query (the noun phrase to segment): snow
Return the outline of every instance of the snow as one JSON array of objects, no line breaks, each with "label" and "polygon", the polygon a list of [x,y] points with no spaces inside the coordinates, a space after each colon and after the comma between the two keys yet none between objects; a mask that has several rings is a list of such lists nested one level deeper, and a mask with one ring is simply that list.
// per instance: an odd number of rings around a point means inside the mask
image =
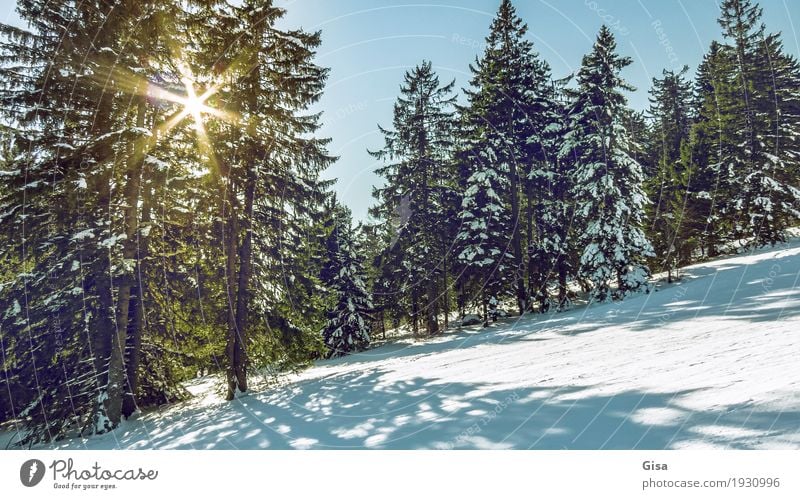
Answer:
[{"label": "snow", "polygon": [[100,246],[106,248],[111,248],[118,244],[119,242],[127,239],[127,234],[118,234],[110,237],[104,240],[99,243]]},{"label": "snow", "polygon": [[457,448],[501,449],[680,449],[685,448],[800,449],[800,256],[800,240],[790,244],[685,268],[683,281],[673,285],[658,283],[657,292],[637,295],[624,301],[574,309],[569,312],[509,319],[485,329],[474,326],[420,342],[400,341],[341,359],[325,361],[262,392],[246,394],[227,404],[216,391],[220,381],[206,377],[189,386],[196,398],[159,412],[146,413],[113,434],[54,443],[59,448],[201,449],[368,448],[394,449]]},{"label": "snow", "polygon": [[145,158],[145,163],[149,164],[160,170],[169,170],[169,164],[162,160],[148,154]]},{"label": "snow", "polygon": [[93,230],[91,229],[86,229],[82,231],[81,231],[74,235],[70,238],[74,241],[80,241],[87,238],[92,238],[94,237]]},{"label": "snow", "polygon": [[11,307],[8,312],[10,317],[18,316],[21,312],[21,307],[19,301],[15,299]]}]

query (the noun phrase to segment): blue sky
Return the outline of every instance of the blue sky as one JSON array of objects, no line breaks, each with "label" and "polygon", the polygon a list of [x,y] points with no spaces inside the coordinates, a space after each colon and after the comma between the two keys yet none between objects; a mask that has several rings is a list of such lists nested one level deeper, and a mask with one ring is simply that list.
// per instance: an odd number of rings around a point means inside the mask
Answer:
[{"label": "blue sky", "polygon": [[[324,111],[322,135],[332,137],[331,152],[341,158],[325,175],[338,178],[337,190],[344,203],[350,206],[356,219],[364,220],[370,203],[372,186],[382,181],[372,172],[379,166],[366,150],[380,148],[383,143],[376,124],[390,125],[393,102],[398,95],[404,72],[426,59],[432,61],[443,82],[455,79],[458,87],[465,87],[469,78],[469,65],[478,54],[500,0],[440,0],[427,3],[416,0],[276,0],[277,4],[287,8],[286,26],[322,31],[323,42],[318,54],[317,63],[332,68],[327,89],[319,108]],[[645,109],[651,78],[660,75],[662,70],[688,65],[693,72],[711,41],[720,37],[717,0],[516,0],[519,15],[529,24],[529,36],[542,56],[550,63],[555,77],[562,77],[576,71],[584,54],[589,51],[599,27],[608,23],[617,37],[619,51],[633,58],[633,63],[623,74],[639,90],[629,96],[631,107]],[[761,0],[765,23],[770,32],[782,31],[786,50],[795,55],[800,54],[800,3],[796,0]],[[0,0],[0,19],[16,23],[12,1]]]}]

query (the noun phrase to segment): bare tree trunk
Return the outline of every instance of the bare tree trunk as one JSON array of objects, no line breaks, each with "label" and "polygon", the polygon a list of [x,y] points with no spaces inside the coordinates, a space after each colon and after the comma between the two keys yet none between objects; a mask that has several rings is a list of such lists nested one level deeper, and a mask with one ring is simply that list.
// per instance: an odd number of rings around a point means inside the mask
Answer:
[{"label": "bare tree trunk", "polygon": [[[113,420],[117,417],[118,411],[121,418],[123,400],[129,390],[129,386],[125,364],[126,357],[128,328],[130,314],[131,292],[135,280],[133,263],[137,256],[136,238],[139,229],[138,222],[138,209],[143,159],[144,143],[140,139],[128,152],[125,184],[123,188],[123,222],[125,238],[122,246],[123,272],[119,279],[119,285],[117,298],[116,339],[109,368],[110,375],[117,376],[117,369],[124,382],[119,384],[120,395],[118,401],[113,397],[113,413],[108,416]],[[140,95],[135,98],[137,111],[136,126],[141,129],[144,125],[145,111],[145,99]],[[116,390],[116,378],[114,387]]]},{"label": "bare tree trunk", "polygon": [[559,290],[558,292],[559,308],[563,308],[566,304],[568,299],[567,280],[567,265],[565,261],[566,256],[563,252],[559,257],[558,264],[558,279],[559,283],[558,286]]},{"label": "bare tree trunk", "polygon": [[487,327],[489,326],[488,305],[488,301],[484,292],[482,296],[483,317],[484,319],[483,327]]},{"label": "bare tree trunk", "polygon": [[428,335],[433,335],[439,332],[438,317],[438,293],[436,285],[436,280],[433,276],[428,279],[428,285],[426,293],[427,297],[426,314],[426,331]]},{"label": "bare tree trunk", "polygon": [[[98,297],[98,316],[95,328],[93,342],[95,361],[99,392],[93,419],[93,432],[100,433],[110,430],[117,426],[121,419],[121,402],[124,389],[124,360],[125,330],[120,338],[116,323],[112,275],[112,261],[110,251],[101,249],[97,257],[97,264],[94,270],[94,276]],[[96,187],[98,194],[98,210],[107,210],[110,205],[112,176],[110,167],[106,164],[101,164]],[[107,95],[98,106],[98,130],[111,129],[110,111],[111,107],[111,96]],[[113,161],[113,152],[111,147],[104,147],[100,155],[106,162]],[[124,311],[127,313],[127,302]]]},{"label": "bare tree trunk", "polygon": [[444,324],[444,329],[448,329],[449,325],[450,299],[449,301],[448,270],[446,248],[445,253],[443,259],[443,287],[444,291],[443,296]]},{"label": "bare tree trunk", "polygon": [[[129,417],[137,410],[136,395],[139,384],[139,371],[142,337],[144,327],[145,309],[145,296],[147,292],[147,282],[144,277],[147,273],[146,259],[149,255],[149,236],[142,234],[141,229],[138,234],[138,248],[136,274],[136,286],[132,291],[130,321],[127,336],[127,353],[126,357],[127,379],[128,386],[124,400],[122,409],[124,417]],[[141,224],[146,225],[150,223],[151,219],[152,193],[149,186],[144,186],[142,190],[142,207]],[[147,176],[148,171],[143,169],[143,173]]]},{"label": "bare tree trunk", "polygon": [[252,221],[255,187],[256,180],[253,162],[249,161],[246,179],[244,209],[245,216],[240,227],[245,232],[239,250],[239,269],[236,314],[236,328],[237,332],[234,350],[234,369],[239,389],[243,392],[247,390],[247,378],[246,374],[247,360],[247,322],[249,311],[250,291],[249,287],[252,273]]},{"label": "bare tree trunk", "polygon": [[419,333],[419,326],[418,321],[419,313],[418,298],[417,293],[416,288],[412,292],[412,328],[413,334],[416,339]]},{"label": "bare tree trunk", "polygon": [[[531,181],[525,182],[526,204],[526,223],[527,243],[526,247],[528,255],[528,263],[527,274],[528,282],[527,293],[528,297],[533,297],[538,291],[534,288],[539,285],[533,275],[534,267],[534,254],[531,250],[534,243],[533,216],[533,198]],[[532,303],[527,307],[532,309]]]},{"label": "bare tree trunk", "polygon": [[512,248],[514,259],[515,274],[514,275],[518,307],[520,315],[524,315],[527,304],[525,285],[522,275],[524,266],[522,258],[520,227],[519,179],[516,164],[513,158],[509,161],[511,184],[512,232]]},{"label": "bare tree trunk", "polygon": [[[238,333],[236,319],[236,292],[237,282],[236,278],[238,231],[238,221],[232,202],[229,202],[228,211],[225,216],[226,221],[224,230],[225,236],[224,244],[226,263],[227,330],[226,353],[227,362],[226,371],[227,389],[226,400],[233,400],[238,385],[236,372],[237,358],[236,354]],[[228,194],[229,198],[234,198],[233,186],[229,185],[230,192]]]}]

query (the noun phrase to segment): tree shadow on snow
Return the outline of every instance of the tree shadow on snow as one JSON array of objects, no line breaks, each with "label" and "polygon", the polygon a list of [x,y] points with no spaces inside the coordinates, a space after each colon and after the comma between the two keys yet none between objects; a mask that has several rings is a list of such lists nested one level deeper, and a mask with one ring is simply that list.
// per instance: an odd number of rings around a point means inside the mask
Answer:
[{"label": "tree shadow on snow", "polygon": [[681,405],[682,398],[698,390],[669,393],[627,392],[605,396],[590,386],[544,386],[515,389],[482,384],[446,383],[436,379],[419,377],[409,380],[391,381],[392,373],[374,370],[329,377],[322,383],[312,380],[284,387],[272,392],[243,397],[233,402],[194,408],[141,421],[91,444],[92,448],[203,449],[638,449],[669,449],[700,444],[733,449],[785,446],[800,447],[800,412],[767,410],[746,405],[691,412]]}]

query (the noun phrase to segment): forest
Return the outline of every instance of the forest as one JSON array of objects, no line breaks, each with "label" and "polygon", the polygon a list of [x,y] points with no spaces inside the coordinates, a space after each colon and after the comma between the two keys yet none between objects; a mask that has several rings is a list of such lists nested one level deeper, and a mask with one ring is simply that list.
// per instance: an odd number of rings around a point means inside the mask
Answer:
[{"label": "forest", "polygon": [[637,113],[628,106],[624,70],[634,61],[620,53],[612,31],[604,26],[574,75],[555,75],[537,51],[511,0],[502,0],[464,89],[437,76],[434,61],[423,60],[405,73],[393,111],[380,128],[384,146],[370,152],[381,164],[369,220],[356,221],[323,172],[337,160],[318,131],[325,117],[312,109],[324,93],[329,70],[314,61],[324,33],[280,28],[285,11],[270,0],[244,0],[235,5],[223,0],[18,0],[17,9],[28,29],[0,23],[0,363],[0,420],[25,426],[23,445],[110,432],[137,412],[188,398],[183,383],[200,375],[218,374],[225,399],[233,400],[265,373],[297,372],[317,360],[362,351],[388,332],[404,326],[421,342],[475,317],[486,327],[503,316],[560,312],[579,302],[607,302],[650,291],[654,274],[679,281],[679,268],[738,248],[780,244],[800,217],[800,65],[763,23],[761,7],[754,0],[721,0],[718,39],[710,44],[698,68],[664,71],[651,82],[649,109]]}]

